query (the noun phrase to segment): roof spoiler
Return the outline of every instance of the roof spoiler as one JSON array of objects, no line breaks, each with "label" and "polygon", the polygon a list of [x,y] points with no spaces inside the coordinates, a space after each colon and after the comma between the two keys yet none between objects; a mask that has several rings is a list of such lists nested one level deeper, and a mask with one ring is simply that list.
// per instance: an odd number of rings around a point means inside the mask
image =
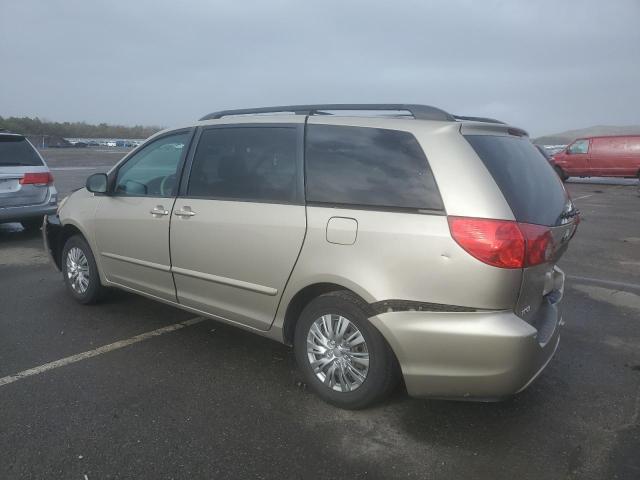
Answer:
[{"label": "roof spoiler", "polygon": [[472,121],[488,123],[506,124],[506,123],[492,118],[486,117],[464,116],[462,116],[454,115],[454,118],[459,121]]},{"label": "roof spoiler", "polygon": [[479,133],[481,132],[485,134],[506,134],[512,136],[525,137],[529,137],[528,132],[520,128],[507,125],[501,122],[498,123],[488,122],[470,121],[470,123],[465,123],[460,125],[460,130],[463,135],[470,134]]}]

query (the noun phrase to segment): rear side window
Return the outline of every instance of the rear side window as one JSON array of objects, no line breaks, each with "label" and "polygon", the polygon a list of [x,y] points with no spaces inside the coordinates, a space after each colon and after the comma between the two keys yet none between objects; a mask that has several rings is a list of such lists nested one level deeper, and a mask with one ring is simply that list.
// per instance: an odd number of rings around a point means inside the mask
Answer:
[{"label": "rear side window", "polygon": [[194,158],[187,188],[187,196],[235,200],[247,200],[280,203],[301,203],[301,177],[297,160],[298,132],[296,127],[227,127],[204,130],[201,135]]},{"label": "rear side window", "polygon": [[561,223],[560,215],[570,207],[568,197],[560,179],[548,162],[539,153],[531,142],[525,137],[478,135],[466,135],[465,137],[474,149],[489,171],[509,204],[517,221],[527,223],[553,226]]},{"label": "rear side window", "polygon": [[343,126],[309,125],[307,129],[305,158],[306,166],[306,195],[309,202],[377,207],[442,210],[443,204],[426,157],[414,136],[407,132],[383,129]]},{"label": "rear side window", "polygon": [[0,166],[43,166],[42,160],[34,149],[24,137],[11,135],[0,135]]}]

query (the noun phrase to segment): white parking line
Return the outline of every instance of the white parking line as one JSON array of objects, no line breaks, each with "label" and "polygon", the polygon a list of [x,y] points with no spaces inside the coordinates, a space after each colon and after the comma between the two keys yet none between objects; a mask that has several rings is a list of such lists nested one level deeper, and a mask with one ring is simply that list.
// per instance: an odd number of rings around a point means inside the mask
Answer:
[{"label": "white parking line", "polygon": [[636,290],[640,290],[640,284],[618,281],[602,279],[572,275],[567,275],[568,279],[589,283],[599,284],[606,285],[614,287],[626,288]]},{"label": "white parking line", "polygon": [[143,341],[147,339],[178,330],[201,322],[206,319],[202,317],[197,317],[185,321],[140,334],[130,338],[112,343],[89,351],[67,357],[26,370],[16,373],[16,374],[0,378],[0,387],[25,378],[43,373],[47,371],[61,367],[87,359]]},{"label": "white parking line", "polygon": [[587,195],[584,195],[573,199],[573,201],[575,201],[591,197],[595,195],[596,194],[591,194]]}]

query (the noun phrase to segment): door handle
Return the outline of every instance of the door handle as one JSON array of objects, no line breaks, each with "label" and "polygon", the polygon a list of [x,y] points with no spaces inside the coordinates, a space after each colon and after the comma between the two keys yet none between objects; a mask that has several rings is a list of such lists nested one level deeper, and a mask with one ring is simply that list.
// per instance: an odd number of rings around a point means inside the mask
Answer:
[{"label": "door handle", "polygon": [[159,205],[150,210],[150,213],[153,215],[165,216],[169,214],[169,212],[161,205]]},{"label": "door handle", "polygon": [[174,215],[182,217],[191,217],[197,214],[191,210],[191,207],[187,206],[186,206],[181,209],[178,210],[174,210]]}]

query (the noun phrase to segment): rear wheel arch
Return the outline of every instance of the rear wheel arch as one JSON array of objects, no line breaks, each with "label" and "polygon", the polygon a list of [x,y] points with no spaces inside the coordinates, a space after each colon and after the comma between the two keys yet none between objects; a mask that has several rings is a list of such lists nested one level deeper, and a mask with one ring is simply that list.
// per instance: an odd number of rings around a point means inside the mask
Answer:
[{"label": "rear wheel arch", "polygon": [[[316,298],[324,294],[332,292],[344,292],[357,300],[365,311],[370,310],[369,304],[359,295],[352,290],[338,284],[332,283],[316,283],[307,286],[298,291],[292,298],[287,306],[285,313],[283,326],[282,330],[284,343],[288,345],[293,345],[296,325],[301,313],[308,304]],[[369,313],[373,316],[373,311]]]},{"label": "rear wheel arch", "polygon": [[[394,352],[384,336],[368,319],[371,315],[371,307],[359,296],[349,290],[341,289],[336,291],[330,291],[312,299],[303,310],[296,324],[293,344],[296,362],[306,384],[322,399],[341,408],[358,409],[367,407],[383,399],[389,395],[400,379],[400,367]],[[352,332],[346,336],[342,334]]]}]

